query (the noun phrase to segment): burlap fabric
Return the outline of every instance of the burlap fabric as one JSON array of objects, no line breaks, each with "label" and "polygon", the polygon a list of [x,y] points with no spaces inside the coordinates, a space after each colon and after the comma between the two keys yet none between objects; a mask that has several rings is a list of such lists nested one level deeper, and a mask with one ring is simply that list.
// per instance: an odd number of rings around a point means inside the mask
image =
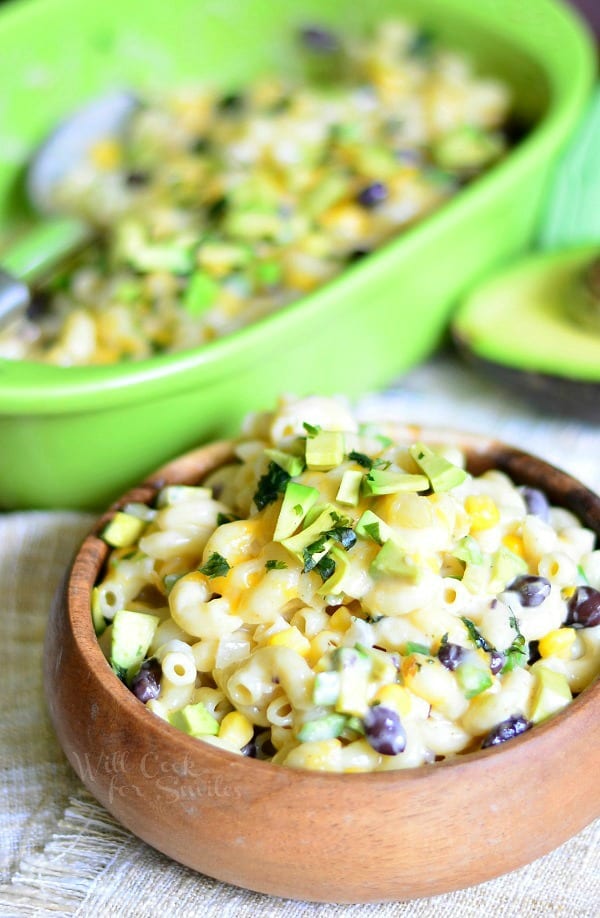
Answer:
[{"label": "burlap fabric", "polygon": [[[84,789],[66,762],[55,738],[45,710],[41,674],[43,636],[51,597],[77,544],[93,521],[86,514],[31,512],[0,515],[0,608],[4,653],[0,674],[1,858],[0,914],[4,916],[162,916],[218,916],[222,918],[325,916],[352,918],[403,916],[437,918],[477,918],[490,912],[495,918],[551,916],[594,918],[600,913],[600,820],[556,851],[508,876],[453,894],[413,902],[350,906],[301,903],[268,897],[225,885],[175,864],[118,826]],[[362,400],[360,410],[365,418],[391,417],[490,433],[544,456],[600,489],[600,428],[542,416],[502,395],[449,359],[442,358],[410,374],[398,389]],[[515,818],[527,821],[527,813],[515,813]]]}]

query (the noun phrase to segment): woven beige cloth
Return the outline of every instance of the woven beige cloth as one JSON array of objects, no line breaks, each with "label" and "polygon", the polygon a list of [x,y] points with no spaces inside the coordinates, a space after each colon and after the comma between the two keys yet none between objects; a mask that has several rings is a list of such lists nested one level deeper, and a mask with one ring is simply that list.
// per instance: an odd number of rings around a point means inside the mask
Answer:
[{"label": "woven beige cloth", "polygon": [[[532,918],[536,917],[595,918],[600,914],[600,820],[596,822],[553,853],[509,875],[471,889],[415,902],[349,906],[304,903],[272,898],[223,884],[172,862],[124,830],[87,793],[69,767],[57,743],[45,710],[41,673],[44,630],[50,601],[74,550],[93,521],[84,514],[31,512],[0,515],[0,605],[5,653],[0,676],[0,766],[3,779],[0,788],[0,916],[107,916],[255,918],[261,916],[356,918],[402,916],[437,918],[477,918],[490,912],[497,918]],[[444,357],[410,374],[399,389],[364,399],[359,408],[365,418],[389,417],[492,433],[545,456],[600,489],[600,428],[543,417],[504,397]],[[527,813],[515,813],[515,818],[527,821]]]}]

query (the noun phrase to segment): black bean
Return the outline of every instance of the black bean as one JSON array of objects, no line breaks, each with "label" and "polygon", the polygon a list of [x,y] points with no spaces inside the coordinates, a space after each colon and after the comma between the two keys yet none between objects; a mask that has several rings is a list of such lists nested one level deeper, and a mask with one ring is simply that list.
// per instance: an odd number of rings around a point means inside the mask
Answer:
[{"label": "black bean", "polygon": [[460,645],[448,642],[441,645],[438,652],[438,658],[445,667],[453,672],[461,662],[463,662],[467,654],[467,650]]},{"label": "black bean", "polygon": [[347,258],[349,263],[353,263],[359,261],[370,253],[370,249],[358,248],[349,253]]},{"label": "black bean", "polygon": [[530,729],[534,725],[521,715],[514,715],[496,725],[487,735],[483,740],[481,748],[487,748],[493,746],[499,745]]},{"label": "black bean", "polygon": [[529,650],[528,665],[532,665],[540,659],[541,659],[541,655],[539,651],[539,640],[532,640],[529,644]]},{"label": "black bean", "polygon": [[138,188],[146,186],[150,181],[150,175],[148,172],[140,170],[131,170],[125,174],[124,179],[126,186],[134,188]]},{"label": "black bean", "polygon": [[29,320],[34,321],[38,320],[48,312],[50,308],[52,300],[50,292],[39,290],[34,292],[26,309],[26,316]]},{"label": "black bean", "polygon": [[154,657],[143,662],[138,671],[131,680],[130,685],[131,690],[139,700],[145,703],[159,695],[160,689],[160,680],[162,673],[161,663]]},{"label": "black bean", "polygon": [[490,672],[494,675],[500,672],[503,668],[505,664],[506,660],[505,654],[499,651],[495,650],[491,652],[490,663]]},{"label": "black bean", "polygon": [[551,590],[550,582],[546,578],[532,575],[523,575],[516,578],[506,589],[512,592],[515,592],[518,596],[522,606],[528,608],[536,607],[542,604],[549,595]]},{"label": "black bean", "polygon": [[396,755],[404,751],[406,744],[406,734],[399,717],[396,712],[381,705],[375,705],[369,709],[363,720],[367,740],[374,750],[384,755]]},{"label": "black bean", "polygon": [[525,502],[526,508],[528,513],[534,515],[547,522],[549,519],[549,511],[550,507],[549,502],[544,492],[534,487],[523,486],[518,489]]},{"label": "black bean", "polygon": [[383,182],[375,181],[364,187],[358,194],[356,199],[359,204],[368,209],[374,208],[383,202],[388,197],[388,188]]},{"label": "black bean", "polygon": [[584,628],[600,625],[600,591],[590,586],[578,586],[568,603],[568,609],[567,624],[577,626]]},{"label": "black bean", "polygon": [[245,106],[245,99],[242,93],[228,93],[221,97],[218,103],[218,108],[221,113],[234,115],[240,113]]},{"label": "black bean", "polygon": [[202,155],[208,153],[212,146],[211,142],[208,138],[204,137],[197,137],[192,143],[189,148],[190,152],[196,155]]},{"label": "black bean", "polygon": [[217,221],[223,217],[227,210],[228,204],[226,197],[219,197],[208,206],[206,211],[206,215],[209,220]]},{"label": "black bean", "polygon": [[325,28],[318,26],[306,26],[300,30],[300,38],[302,43],[307,49],[320,54],[327,54],[335,52],[339,49],[340,45],[339,40],[333,32]]}]

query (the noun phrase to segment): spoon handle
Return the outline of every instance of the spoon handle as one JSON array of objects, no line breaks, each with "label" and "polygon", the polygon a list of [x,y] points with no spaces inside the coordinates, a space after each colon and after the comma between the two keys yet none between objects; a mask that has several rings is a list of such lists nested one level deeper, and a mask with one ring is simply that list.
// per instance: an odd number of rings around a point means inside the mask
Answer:
[{"label": "spoon handle", "polygon": [[26,310],[30,302],[30,292],[27,285],[18,280],[10,274],[0,269],[0,326],[21,314]]},{"label": "spoon handle", "polygon": [[21,239],[14,243],[0,255],[0,264],[3,271],[11,275],[16,279],[29,283],[35,282],[47,274],[55,267],[89,243],[93,237],[94,231],[90,226],[74,218],[57,217],[48,219],[34,227]]}]

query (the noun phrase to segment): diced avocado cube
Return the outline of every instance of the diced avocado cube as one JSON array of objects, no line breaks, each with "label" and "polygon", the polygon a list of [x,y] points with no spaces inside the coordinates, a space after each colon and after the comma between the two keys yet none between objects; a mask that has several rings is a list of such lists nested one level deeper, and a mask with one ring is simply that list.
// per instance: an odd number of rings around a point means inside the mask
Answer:
[{"label": "diced avocado cube", "polygon": [[466,698],[469,699],[474,697],[484,691],[492,685],[493,681],[492,675],[488,670],[470,663],[463,663],[458,666],[456,670],[456,675],[457,681]]},{"label": "diced avocado cube", "polygon": [[406,643],[404,655],[408,656],[412,654],[421,654],[426,656],[430,655],[431,652],[429,647],[423,644],[416,642],[412,642],[410,641]]},{"label": "diced avocado cube", "polygon": [[110,545],[114,547],[129,547],[136,543],[146,527],[146,522],[138,517],[118,510],[106,526],[101,534],[102,539]]},{"label": "diced avocado cube", "polygon": [[537,723],[555,714],[571,702],[572,694],[566,677],[561,673],[555,671],[546,666],[536,663],[532,668],[536,681],[532,701],[532,708],[531,719],[533,723]]},{"label": "diced avocado cube", "polygon": [[410,447],[409,453],[427,477],[434,492],[441,492],[450,490],[462,484],[468,477],[468,473],[432,450],[423,443],[418,443]]},{"label": "diced avocado cube", "polygon": [[468,535],[461,539],[457,547],[453,553],[456,558],[464,562],[477,565],[483,563],[483,553],[477,541],[471,536]]},{"label": "diced avocado cube", "polygon": [[514,553],[504,546],[501,546],[494,554],[492,558],[491,575],[489,584],[489,588],[493,593],[501,592],[519,575],[527,572],[528,566],[524,559]]},{"label": "diced avocado cube", "polygon": [[188,502],[200,500],[206,500],[212,498],[212,489],[206,487],[182,485],[170,485],[161,489],[158,495],[156,505],[160,508],[177,504],[183,502]]},{"label": "diced avocado cube", "polygon": [[308,193],[304,201],[303,206],[308,214],[312,217],[316,217],[346,195],[348,187],[348,181],[346,176],[343,171],[338,172],[332,172],[314,186]]},{"label": "diced avocado cube", "polygon": [[132,671],[136,671],[144,660],[154,636],[160,620],[157,616],[146,613],[128,610],[120,610],[114,615],[111,639],[110,664],[120,676],[124,678]]},{"label": "diced avocado cube", "polygon": [[98,587],[94,587],[92,591],[91,602],[92,621],[96,635],[99,636],[106,630],[106,622],[101,608],[100,599],[100,595]]},{"label": "diced avocado cube", "polygon": [[137,270],[142,272],[167,271],[177,274],[186,274],[194,269],[194,261],[193,246],[189,239],[180,238],[175,241],[163,242],[149,242],[144,224],[135,220],[125,220],[117,225],[115,247],[116,256],[126,261]]},{"label": "diced avocado cube", "polygon": [[324,671],[316,673],[313,689],[313,703],[318,706],[335,704],[339,695],[340,685],[340,673],[334,670],[329,671]]},{"label": "diced avocado cube", "polygon": [[462,125],[454,129],[440,138],[434,145],[433,152],[434,162],[442,168],[453,172],[476,171],[481,169],[498,158],[502,154],[504,146],[501,136],[487,132],[474,125]]},{"label": "diced avocado cube", "polygon": [[367,672],[371,670],[372,661],[369,653],[361,646],[357,645],[354,647],[339,647],[333,653],[332,658],[337,671],[341,672],[345,669],[361,668]]},{"label": "diced avocado cube", "polygon": [[316,541],[324,533],[332,529],[336,524],[335,517],[339,516],[332,505],[325,505],[325,508],[313,522],[298,533],[288,538],[283,539],[281,543],[291,552],[301,557],[303,550]]},{"label": "diced avocado cube", "polygon": [[400,577],[414,583],[420,582],[422,572],[419,566],[408,556],[404,550],[390,538],[384,544],[373,561],[370,570],[372,574]]},{"label": "diced avocado cube", "polygon": [[338,737],[342,732],[346,723],[346,718],[342,715],[338,713],[333,713],[323,717],[304,723],[297,733],[297,737],[300,742],[309,742],[326,740]]},{"label": "diced avocado cube", "polygon": [[190,278],[183,296],[183,306],[190,315],[198,316],[210,308],[215,302],[218,296],[219,290],[219,284],[209,275],[202,271],[196,271]]},{"label": "diced avocado cube", "polygon": [[318,595],[323,597],[331,595],[338,595],[342,593],[344,589],[344,582],[351,568],[347,553],[342,549],[334,545],[330,549],[328,554],[335,562],[335,571],[322,585],[317,591]]},{"label": "diced avocado cube", "polygon": [[293,535],[302,523],[308,511],[317,501],[319,497],[319,491],[315,488],[303,485],[290,480],[287,484],[273,536],[274,541],[282,541]]},{"label": "diced avocado cube", "polygon": [[306,464],[309,469],[325,471],[334,468],[342,463],[345,453],[345,441],[344,434],[339,431],[318,430],[314,437],[307,438],[306,445]]},{"label": "diced avocado cube", "polygon": [[169,713],[168,718],[170,724],[189,735],[196,737],[201,737],[207,735],[217,735],[219,731],[219,723],[208,710],[202,702],[190,704],[179,710]]},{"label": "diced avocado cube", "polygon": [[131,502],[124,505],[123,512],[136,517],[146,522],[150,522],[156,517],[156,510],[141,502]]},{"label": "diced avocado cube", "polygon": [[334,709],[339,713],[360,717],[364,715],[368,708],[368,697],[369,669],[361,665],[345,666],[340,671],[340,690]]},{"label": "diced avocado cube", "polygon": [[391,527],[382,519],[372,511],[366,510],[361,516],[357,522],[355,529],[357,536],[366,539],[371,539],[381,545],[392,537],[392,532]]},{"label": "diced avocado cube", "polygon": [[273,448],[267,448],[264,452],[267,457],[290,475],[292,478],[301,474],[305,467],[304,461],[302,457],[295,455]]},{"label": "diced avocado cube", "polygon": [[419,492],[429,490],[429,479],[423,475],[377,469],[371,469],[362,481],[365,494],[374,496],[404,492]]},{"label": "diced avocado cube", "polygon": [[363,472],[358,470],[346,469],[343,474],[337,494],[336,499],[339,503],[350,506],[357,506],[360,499],[361,486],[363,478]]},{"label": "diced avocado cube", "polygon": [[257,279],[260,285],[266,287],[273,287],[281,282],[283,275],[283,266],[279,263],[275,261],[266,261],[257,263],[255,271]]},{"label": "diced avocado cube", "polygon": [[490,564],[489,557],[483,556],[482,561],[476,563],[468,561],[466,565],[461,582],[470,593],[479,594],[485,591],[489,582],[490,572]]}]

